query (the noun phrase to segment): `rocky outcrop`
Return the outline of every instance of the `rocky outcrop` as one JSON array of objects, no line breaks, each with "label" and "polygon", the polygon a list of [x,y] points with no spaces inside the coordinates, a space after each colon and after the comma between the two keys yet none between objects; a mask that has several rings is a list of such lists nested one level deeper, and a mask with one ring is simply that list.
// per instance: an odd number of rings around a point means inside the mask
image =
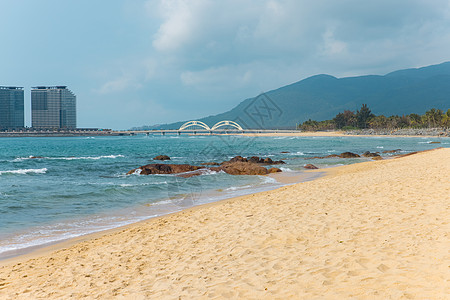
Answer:
[{"label": "rocky outcrop", "polygon": [[202,163],[199,165],[206,166],[216,166],[220,165],[220,163],[214,162],[204,162],[206,163]]},{"label": "rocky outcrop", "polygon": [[401,149],[397,149],[393,150],[386,150],[381,153],[385,154],[390,153],[395,153],[401,151]]},{"label": "rocky outcrop", "polygon": [[314,165],[312,164],[307,164],[303,167],[306,169],[317,169],[319,168]]},{"label": "rocky outcrop", "polygon": [[344,158],[356,158],[360,157],[360,155],[350,152],[344,152],[345,153],[341,153],[339,156],[339,157]]},{"label": "rocky outcrop", "polygon": [[367,151],[363,153],[362,156],[365,157],[373,157],[371,158],[375,157],[377,157],[381,156],[377,153],[373,153],[369,151]]},{"label": "rocky outcrop", "polygon": [[170,157],[166,155],[159,155],[155,157],[154,156],[153,160],[162,160],[160,161],[170,160]]},{"label": "rocky outcrop", "polygon": [[177,176],[186,178],[199,175],[208,170],[220,172],[221,171],[233,175],[265,175],[272,173],[281,172],[281,169],[277,168],[272,168],[268,169],[260,165],[284,164],[284,161],[273,161],[269,158],[252,157],[248,159],[241,156],[236,156],[228,161],[222,162],[220,165],[214,162],[202,163],[207,166],[218,165],[217,167],[194,166],[186,164],[151,164],[139,167],[128,172],[127,175],[135,174],[138,173],[142,175],[159,174],[177,174]]},{"label": "rocky outcrop", "polygon": [[223,171],[228,174],[235,175],[266,175],[270,172],[267,169],[254,163],[238,161],[234,161],[234,162],[223,163],[220,167],[215,167],[211,168],[211,170],[216,171]]},{"label": "rocky outcrop", "polygon": [[221,166],[222,165],[227,163],[238,162],[247,162],[257,164],[263,164],[270,165],[281,164],[285,164],[285,162],[281,160],[277,161],[274,161],[270,158],[265,158],[254,156],[249,158],[245,158],[241,156],[236,156],[234,157],[228,161],[222,162]]},{"label": "rocky outcrop", "polygon": [[402,129],[368,129],[354,130],[346,131],[345,134],[352,135],[390,135],[421,136],[425,136],[450,137],[450,129],[448,128],[406,128]]},{"label": "rocky outcrop", "polygon": [[133,174],[137,172],[139,169],[141,175],[159,174],[173,174],[196,171],[200,169],[204,169],[204,167],[193,166],[185,164],[150,164],[148,165],[142,166],[136,169],[134,169],[128,172],[127,175]]},{"label": "rocky outcrop", "polygon": [[269,175],[271,173],[275,173],[282,172],[282,170],[278,168],[272,167],[274,168],[269,168],[268,171]]}]

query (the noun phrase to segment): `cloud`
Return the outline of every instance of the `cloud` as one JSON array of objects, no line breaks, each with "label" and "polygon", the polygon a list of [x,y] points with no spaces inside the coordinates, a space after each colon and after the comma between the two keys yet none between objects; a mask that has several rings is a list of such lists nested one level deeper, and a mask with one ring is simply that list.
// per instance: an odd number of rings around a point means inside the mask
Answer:
[{"label": "cloud", "polygon": [[128,89],[138,89],[142,87],[143,86],[134,79],[134,78],[127,76],[121,76],[123,77],[116,78],[105,83],[98,89],[97,90],[98,93],[103,94],[107,94],[120,92],[124,91]]},{"label": "cloud", "polygon": [[224,1],[202,0],[147,0],[142,8],[145,14],[140,32],[134,34],[146,42],[143,49],[131,44],[120,58],[122,63],[114,64],[103,76],[97,92],[109,96],[131,89],[139,91],[133,106],[137,115],[144,114],[145,100],[151,97],[152,105],[168,112],[161,122],[156,114],[154,123],[175,121],[179,119],[190,119],[201,112],[206,114],[217,113],[224,107],[230,108],[246,98],[302,79],[320,73],[327,73],[338,77],[368,74],[384,74],[400,68],[415,67],[437,63],[450,59],[450,2],[446,0],[399,0],[395,1],[325,0],[312,2],[305,0],[232,0]]}]

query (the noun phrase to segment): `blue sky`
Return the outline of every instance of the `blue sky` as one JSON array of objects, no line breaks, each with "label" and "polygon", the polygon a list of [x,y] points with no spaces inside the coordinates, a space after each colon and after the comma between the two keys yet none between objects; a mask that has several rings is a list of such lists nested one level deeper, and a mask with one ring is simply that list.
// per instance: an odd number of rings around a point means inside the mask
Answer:
[{"label": "blue sky", "polygon": [[384,74],[394,70],[435,64],[450,60],[450,0],[399,0],[393,1],[327,0],[317,1],[295,0],[239,0],[219,1],[197,0],[110,0],[106,1],[78,0],[0,0],[1,7],[0,14],[0,85],[25,86],[26,126],[31,124],[29,109],[30,87],[38,85],[66,85],[77,95],[78,115],[78,126],[123,129],[138,126],[194,119],[226,111],[245,99],[319,73],[325,73],[339,77],[369,74]]}]

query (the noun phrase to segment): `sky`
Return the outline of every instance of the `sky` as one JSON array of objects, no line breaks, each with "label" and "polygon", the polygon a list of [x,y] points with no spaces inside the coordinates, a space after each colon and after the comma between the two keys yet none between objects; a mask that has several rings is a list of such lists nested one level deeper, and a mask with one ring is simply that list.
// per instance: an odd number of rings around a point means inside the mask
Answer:
[{"label": "sky", "polygon": [[67,85],[77,96],[77,127],[126,129],[136,126],[168,123],[199,118],[227,111],[246,99],[317,74],[328,74],[338,77],[372,74],[383,75],[395,70],[430,65],[450,61],[450,0],[382,0],[372,1],[350,0],[235,0],[223,1],[201,0],[114,0],[103,1],[82,0],[0,0],[0,86],[25,86],[26,125],[31,126],[30,99],[30,87],[40,85]]}]

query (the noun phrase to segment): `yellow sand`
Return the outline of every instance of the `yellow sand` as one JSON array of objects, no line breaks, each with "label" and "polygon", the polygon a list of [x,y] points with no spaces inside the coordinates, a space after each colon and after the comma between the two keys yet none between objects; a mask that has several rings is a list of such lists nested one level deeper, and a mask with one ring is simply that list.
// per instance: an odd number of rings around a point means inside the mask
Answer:
[{"label": "yellow sand", "polygon": [[350,136],[341,131],[303,131],[299,132],[288,132],[290,133],[282,132],[260,133],[249,133],[241,134],[245,136],[266,137],[284,137],[282,136],[291,137],[295,136],[304,137],[335,137]]},{"label": "yellow sand", "polygon": [[21,299],[59,299],[71,297],[151,299],[233,298],[256,299],[341,299],[345,298],[360,299],[450,299],[450,149],[439,149],[402,158],[364,163],[334,169],[330,175],[311,182],[302,183],[272,191],[228,200],[137,224],[101,237],[76,244],[52,253],[47,253],[40,257],[0,268],[0,298]]},{"label": "yellow sand", "polygon": [[416,135],[362,135],[364,134],[358,135],[348,134],[343,131],[301,131],[299,132],[282,132],[260,133],[246,133],[241,135],[253,137],[375,137],[396,138],[401,137],[430,138],[434,138],[438,140],[442,137],[439,136],[421,135],[420,136]]}]

